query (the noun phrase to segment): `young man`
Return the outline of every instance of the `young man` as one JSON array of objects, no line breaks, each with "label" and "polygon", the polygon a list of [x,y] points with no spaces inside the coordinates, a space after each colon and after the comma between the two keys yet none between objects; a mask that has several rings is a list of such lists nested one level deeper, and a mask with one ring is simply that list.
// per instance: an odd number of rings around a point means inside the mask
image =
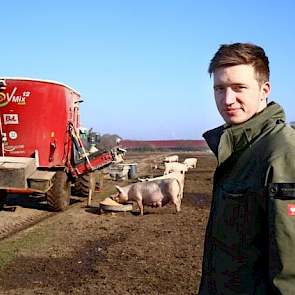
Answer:
[{"label": "young man", "polygon": [[207,227],[205,240],[202,277],[198,295],[270,295],[274,294],[295,295],[295,131],[285,123],[284,110],[274,102],[267,103],[267,98],[270,92],[269,71],[269,62],[262,47],[245,43],[235,43],[221,46],[211,61],[208,72],[214,77],[214,92],[216,105],[226,124],[207,132],[203,136],[219,161],[214,177],[212,206]]}]

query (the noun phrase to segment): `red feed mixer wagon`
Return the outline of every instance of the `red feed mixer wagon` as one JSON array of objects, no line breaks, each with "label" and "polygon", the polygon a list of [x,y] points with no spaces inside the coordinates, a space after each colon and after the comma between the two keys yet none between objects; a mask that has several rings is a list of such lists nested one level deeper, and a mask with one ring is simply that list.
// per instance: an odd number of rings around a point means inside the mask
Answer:
[{"label": "red feed mixer wagon", "polygon": [[94,149],[92,153],[80,136],[80,113],[79,109],[81,100],[79,93],[70,87],[59,82],[22,78],[0,78],[0,186],[0,201],[2,208],[8,193],[19,194],[45,194],[49,209],[56,211],[63,210],[70,204],[71,186],[75,186],[76,190],[84,194],[93,192],[95,188],[97,171],[113,163],[116,152],[116,147],[109,150],[102,150]]}]

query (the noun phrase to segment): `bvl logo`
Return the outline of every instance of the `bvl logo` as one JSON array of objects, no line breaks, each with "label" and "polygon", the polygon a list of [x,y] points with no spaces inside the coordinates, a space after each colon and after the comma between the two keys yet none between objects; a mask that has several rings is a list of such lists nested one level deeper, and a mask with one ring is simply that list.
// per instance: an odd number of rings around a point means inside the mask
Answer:
[{"label": "bvl logo", "polygon": [[3,114],[4,120],[4,125],[13,124],[19,124],[18,115],[19,114]]}]

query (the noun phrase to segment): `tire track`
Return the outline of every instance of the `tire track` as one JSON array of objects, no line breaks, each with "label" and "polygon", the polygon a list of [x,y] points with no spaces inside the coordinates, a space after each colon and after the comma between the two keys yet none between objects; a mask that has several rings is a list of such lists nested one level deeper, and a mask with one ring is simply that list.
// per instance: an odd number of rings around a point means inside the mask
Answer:
[{"label": "tire track", "polygon": [[[0,240],[2,240],[11,236],[38,223],[58,213],[54,212],[30,212],[33,210],[26,208],[26,210],[20,210],[23,211],[23,216],[19,216],[19,212],[16,221],[13,215],[16,212],[11,212],[1,211],[0,214]],[[20,209],[24,209],[22,208],[17,208],[16,210]]]},{"label": "tire track", "polygon": [[[0,212],[0,240],[10,237],[19,232],[29,228],[45,220],[58,214],[63,214],[65,212],[51,212],[46,210],[44,204],[40,204],[40,207],[33,205],[30,207],[23,207],[21,196],[20,195],[19,205],[17,202],[17,197],[13,197],[7,201],[9,206]],[[81,198],[79,198],[79,202],[74,203],[70,205],[66,211],[70,210],[74,207],[84,205],[86,202],[86,200],[81,201]],[[11,210],[11,208],[15,208],[15,210]],[[12,203],[14,207],[11,207]]]}]

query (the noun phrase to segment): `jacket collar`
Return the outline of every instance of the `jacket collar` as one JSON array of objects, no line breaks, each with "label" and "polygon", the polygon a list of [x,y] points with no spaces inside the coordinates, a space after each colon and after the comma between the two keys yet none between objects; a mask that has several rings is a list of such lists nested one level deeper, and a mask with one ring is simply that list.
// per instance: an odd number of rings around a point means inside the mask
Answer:
[{"label": "jacket collar", "polygon": [[207,142],[210,148],[216,156],[219,164],[223,162],[234,152],[241,150],[250,145],[262,134],[268,129],[273,126],[279,122],[285,122],[285,115],[283,110],[280,105],[274,102],[270,102],[265,109],[261,112],[257,114],[247,121],[241,124],[230,126],[226,124],[205,132],[203,136]]}]

